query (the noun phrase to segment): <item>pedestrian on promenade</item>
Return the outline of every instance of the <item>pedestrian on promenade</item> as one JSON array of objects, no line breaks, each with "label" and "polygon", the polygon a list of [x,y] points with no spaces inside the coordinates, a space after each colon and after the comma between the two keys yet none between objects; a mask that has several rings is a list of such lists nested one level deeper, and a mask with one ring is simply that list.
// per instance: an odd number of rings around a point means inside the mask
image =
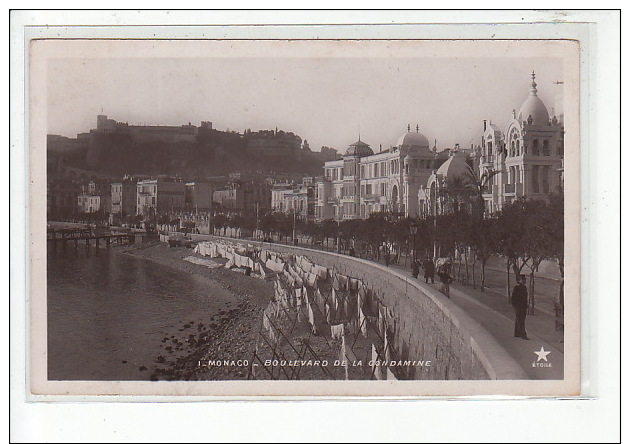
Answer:
[{"label": "pedestrian on promenade", "polygon": [[414,257],[412,264],[412,274],[413,278],[417,278],[419,274],[419,270],[420,266],[419,262]]},{"label": "pedestrian on promenade", "polygon": [[520,274],[517,278],[517,284],[514,288],[512,294],[512,299],[511,301],[515,311],[515,324],[514,337],[519,337],[525,340],[529,340],[525,327],[525,321],[527,313],[528,303],[528,294],[526,284],[525,286],[526,277]]},{"label": "pedestrian on promenade", "polygon": [[424,273],[425,283],[428,283],[430,278],[432,283],[435,283],[434,279],[435,275],[435,265],[433,261],[432,261],[430,257],[427,257],[424,261],[422,265],[424,270]]},{"label": "pedestrian on promenade", "polygon": [[385,263],[387,267],[389,267],[391,256],[389,250],[390,249],[386,249],[384,255]]},{"label": "pedestrian on promenade", "polygon": [[450,285],[453,280],[453,278],[450,273],[450,265],[448,262],[441,265],[439,269],[437,274],[442,284],[440,291],[444,294],[450,299]]}]

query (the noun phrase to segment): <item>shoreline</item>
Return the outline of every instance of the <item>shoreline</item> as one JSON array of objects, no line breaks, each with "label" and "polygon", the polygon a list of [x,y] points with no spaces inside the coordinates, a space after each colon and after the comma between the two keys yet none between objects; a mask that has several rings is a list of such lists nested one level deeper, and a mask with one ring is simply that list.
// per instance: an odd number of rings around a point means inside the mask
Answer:
[{"label": "shoreline", "polygon": [[149,380],[247,380],[248,368],[227,366],[216,367],[203,365],[203,361],[221,360],[238,361],[251,360],[255,350],[257,336],[262,322],[262,313],[273,293],[273,284],[269,282],[221,268],[212,269],[182,260],[188,256],[197,256],[192,249],[180,247],[171,248],[165,243],[154,241],[149,243],[131,246],[127,245],[113,248],[113,252],[140,258],[190,274],[215,290],[228,293],[233,300],[225,309],[218,310],[215,315],[204,323],[185,322],[177,331],[172,331],[163,338],[161,348],[165,351],[155,358],[155,369]]}]

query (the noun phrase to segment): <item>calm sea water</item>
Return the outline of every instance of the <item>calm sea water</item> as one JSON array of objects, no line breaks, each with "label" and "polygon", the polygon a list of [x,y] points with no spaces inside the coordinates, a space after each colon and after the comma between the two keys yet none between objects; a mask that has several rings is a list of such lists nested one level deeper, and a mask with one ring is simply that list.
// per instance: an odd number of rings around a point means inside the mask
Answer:
[{"label": "calm sea water", "polygon": [[235,302],[230,293],[220,287],[194,275],[136,257],[101,248],[96,255],[94,247],[87,251],[81,247],[77,252],[69,248],[67,252],[48,253],[47,271],[48,275],[47,307],[48,319],[48,379],[53,380],[148,380],[152,372],[155,358],[164,352],[162,338],[183,335],[178,330],[187,322],[207,322],[218,310],[228,308]]}]

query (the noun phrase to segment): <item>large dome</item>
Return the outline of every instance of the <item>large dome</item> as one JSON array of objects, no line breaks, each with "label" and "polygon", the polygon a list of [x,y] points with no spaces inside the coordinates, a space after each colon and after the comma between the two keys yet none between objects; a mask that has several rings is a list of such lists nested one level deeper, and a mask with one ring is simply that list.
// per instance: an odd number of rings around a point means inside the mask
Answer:
[{"label": "large dome", "polygon": [[531,115],[534,125],[549,125],[549,114],[547,109],[541,99],[537,96],[537,92],[535,78],[535,73],[532,73],[532,81],[530,89],[530,94],[522,105],[517,116],[520,121],[527,121]]},{"label": "large dome", "polygon": [[475,181],[475,176],[473,171],[469,164],[466,161],[466,154],[458,152],[453,152],[447,161],[442,164],[435,174],[444,178],[449,186],[457,185],[465,187],[474,186]]},{"label": "large dome", "polygon": [[345,156],[355,156],[364,157],[373,155],[374,153],[370,146],[360,140],[350,145],[346,151]]},{"label": "large dome", "polygon": [[403,147],[410,147],[414,146],[423,147],[429,147],[430,145],[428,139],[422,134],[418,132],[413,132],[409,131],[401,136],[396,143],[396,147],[400,148]]}]

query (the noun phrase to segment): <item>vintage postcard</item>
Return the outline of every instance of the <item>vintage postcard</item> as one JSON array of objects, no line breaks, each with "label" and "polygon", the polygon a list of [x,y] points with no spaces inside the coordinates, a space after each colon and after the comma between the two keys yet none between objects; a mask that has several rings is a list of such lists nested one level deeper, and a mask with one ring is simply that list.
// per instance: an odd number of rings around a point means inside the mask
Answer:
[{"label": "vintage postcard", "polygon": [[30,41],[28,70],[30,275],[28,389],[32,395],[128,395],[173,396],[177,399],[271,397],[574,396],[581,395],[579,41],[570,40],[190,40],[38,39]]}]

